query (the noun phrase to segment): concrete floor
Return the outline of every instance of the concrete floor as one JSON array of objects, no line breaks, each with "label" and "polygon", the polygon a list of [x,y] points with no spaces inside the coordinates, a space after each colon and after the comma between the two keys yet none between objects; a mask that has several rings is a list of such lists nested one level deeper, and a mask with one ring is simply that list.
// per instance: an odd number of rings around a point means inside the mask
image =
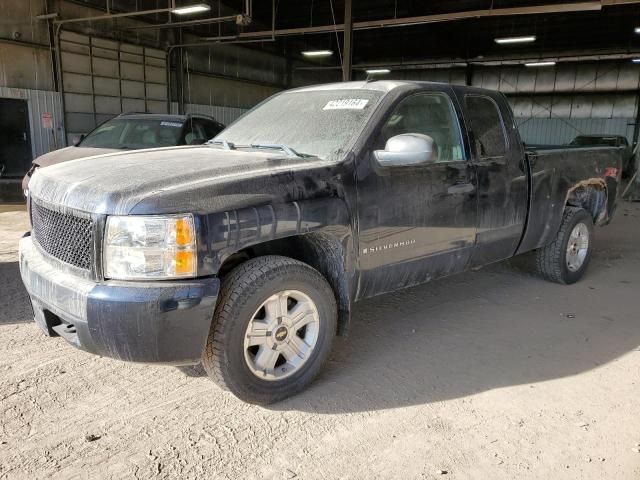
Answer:
[{"label": "concrete floor", "polygon": [[337,340],[328,368],[307,392],[267,409],[248,405],[221,391],[204,376],[190,376],[175,368],[128,364],[79,352],[58,339],[45,338],[31,321],[27,298],[20,284],[15,245],[28,223],[23,211],[0,212],[0,478],[263,478],[286,479],[371,478],[390,479],[446,478],[539,479],[543,478],[640,479],[640,414],[640,204],[622,204],[612,225],[597,231],[596,252],[586,277],[575,286],[550,284],[506,263],[364,302],[357,307],[350,337]]}]

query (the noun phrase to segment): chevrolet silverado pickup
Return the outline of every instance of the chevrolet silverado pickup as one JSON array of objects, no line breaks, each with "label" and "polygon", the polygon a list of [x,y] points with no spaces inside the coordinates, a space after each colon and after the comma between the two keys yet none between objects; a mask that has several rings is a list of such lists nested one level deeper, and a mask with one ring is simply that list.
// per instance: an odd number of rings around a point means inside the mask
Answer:
[{"label": "chevrolet silverado pickup", "polygon": [[263,404],[280,400],[307,388],[328,358],[334,336],[346,334],[355,302],[534,251],[534,267],[543,278],[562,284],[574,283],[583,276],[593,249],[593,228],[608,223],[614,213],[621,170],[621,149],[611,147],[528,149],[522,144],[507,99],[500,93],[464,86],[408,81],[369,81],[321,85],[285,91],[267,99],[205,145],[151,149],[70,161],[36,171],[31,180],[29,202],[32,229],[20,242],[20,270],[33,307],[35,321],[48,336],[60,336],[76,347],[92,353],[128,361],[182,365],[202,363],[212,380],[245,401]]}]

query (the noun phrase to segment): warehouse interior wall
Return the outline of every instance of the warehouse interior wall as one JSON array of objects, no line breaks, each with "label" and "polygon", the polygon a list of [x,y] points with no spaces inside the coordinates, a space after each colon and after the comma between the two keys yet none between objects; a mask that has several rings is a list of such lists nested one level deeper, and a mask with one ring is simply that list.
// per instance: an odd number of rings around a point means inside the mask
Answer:
[{"label": "warehouse interior wall", "polygon": [[393,79],[432,81],[474,86],[500,91],[506,95],[513,109],[518,127],[525,143],[534,144],[559,145],[569,143],[575,136],[583,134],[613,134],[626,136],[630,142],[634,141],[635,124],[638,113],[638,92],[640,88],[640,68],[626,59],[622,60],[584,63],[570,62],[543,68],[528,68],[523,65],[490,66],[472,65],[468,67],[448,68],[421,68],[417,66],[393,72]]},{"label": "warehouse interior wall", "polygon": [[[62,59],[59,66],[52,51],[57,39],[48,22],[35,20],[35,16],[55,10],[63,19],[105,14],[88,3],[68,0],[23,0],[19,2],[0,2],[0,14],[4,20],[0,25],[0,98],[23,98],[29,105],[31,150],[34,157],[65,145],[74,137],[121,112],[136,111],[184,113],[207,113],[227,124],[270,95],[289,87],[340,80],[337,69],[307,69],[294,55],[274,54],[247,45],[213,44],[171,50],[167,47],[179,41],[190,43],[198,40],[188,34],[178,40],[171,29],[137,29],[144,24],[131,18],[65,24],[60,35]],[[521,65],[477,64],[444,66],[404,65],[394,70],[388,78],[422,80],[472,85],[503,91],[512,105],[520,131],[526,143],[563,144],[580,134],[589,133],[621,134],[633,141],[636,127],[640,69],[627,59],[593,62],[559,62],[556,67],[530,69]],[[354,71],[355,78],[364,78],[363,70]]]},{"label": "warehouse interior wall", "polygon": [[[271,95],[287,87],[287,61],[281,56],[233,45],[212,45],[175,51],[184,56],[183,89],[176,88],[177,66],[172,64],[171,75],[167,75],[167,47],[177,41],[171,29],[134,29],[145,24],[126,17],[115,21],[96,21],[65,24],[60,32],[61,59],[58,64],[53,53],[57,39],[48,22],[36,20],[34,16],[54,11],[62,18],[74,18],[101,15],[106,12],[78,2],[61,0],[23,0],[19,2],[0,2],[0,16],[7,21],[0,22],[0,98],[24,99],[28,104],[31,148],[33,158],[67,145],[81,134],[90,131],[97,125],[122,112],[137,111],[153,113],[207,113],[228,124],[249,108]],[[182,41],[188,42],[194,39],[186,35]]]}]

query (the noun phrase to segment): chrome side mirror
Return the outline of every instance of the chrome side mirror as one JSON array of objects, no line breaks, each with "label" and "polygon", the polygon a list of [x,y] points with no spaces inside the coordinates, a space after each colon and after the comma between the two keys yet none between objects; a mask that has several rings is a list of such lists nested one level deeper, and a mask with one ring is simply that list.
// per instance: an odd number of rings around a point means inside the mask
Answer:
[{"label": "chrome side mirror", "polygon": [[396,135],[390,138],[387,142],[384,150],[378,150],[374,151],[375,158],[379,165],[384,167],[403,166],[417,165],[434,162],[438,159],[437,146],[433,138],[427,135],[415,133]]}]

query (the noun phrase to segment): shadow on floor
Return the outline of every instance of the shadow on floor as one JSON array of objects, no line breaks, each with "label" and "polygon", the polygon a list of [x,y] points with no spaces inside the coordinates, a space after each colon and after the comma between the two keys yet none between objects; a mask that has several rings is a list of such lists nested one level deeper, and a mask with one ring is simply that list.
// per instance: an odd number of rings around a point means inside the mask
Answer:
[{"label": "shadow on floor", "polygon": [[[630,209],[623,228],[611,226],[602,237],[597,236],[595,254],[586,276],[576,285],[563,286],[546,282],[503,263],[362,302],[355,307],[349,338],[337,338],[331,359],[320,377],[308,390],[293,398],[270,407],[274,410],[297,410],[329,414],[394,408],[458,398],[501,387],[541,382],[583,373],[640,348],[640,324],[637,320],[637,298],[640,282],[640,253],[634,233],[640,225],[640,210]],[[21,282],[17,262],[0,263],[0,325],[32,321],[28,297]],[[201,368],[187,370],[189,376],[201,376]]]},{"label": "shadow on floor", "polygon": [[24,287],[20,276],[18,262],[0,262],[0,325],[7,324],[23,323],[33,321],[33,316],[28,295]]},{"label": "shadow on floor", "polygon": [[640,259],[634,259],[634,266],[621,275],[621,262],[611,269],[611,260],[605,255],[594,258],[590,271],[581,283],[567,287],[546,282],[503,264],[369,300],[359,304],[354,313],[350,335],[347,339],[337,339],[331,360],[318,380],[306,391],[295,397],[270,407],[275,410],[298,410],[319,413],[342,413],[394,408],[458,398],[500,387],[540,382],[583,373],[640,347],[640,325],[635,308],[640,275]]}]

